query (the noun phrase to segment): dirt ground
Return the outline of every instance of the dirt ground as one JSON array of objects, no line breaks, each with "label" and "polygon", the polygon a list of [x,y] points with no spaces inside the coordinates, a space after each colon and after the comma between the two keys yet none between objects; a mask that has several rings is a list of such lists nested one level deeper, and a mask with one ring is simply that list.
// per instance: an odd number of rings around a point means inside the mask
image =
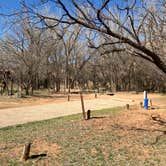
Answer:
[{"label": "dirt ground", "polygon": [[122,112],[116,116],[110,116],[105,119],[103,124],[103,120],[101,119],[94,121],[90,124],[89,125],[93,126],[93,130],[100,130],[105,132],[109,132],[110,131],[120,138],[118,139],[120,140],[113,141],[112,145],[111,143],[113,149],[119,152],[123,150],[127,151],[124,153],[130,153],[134,156],[135,154],[137,160],[135,164],[138,165],[142,165],[137,163],[139,162],[137,161],[145,161],[150,159],[153,161],[153,159],[155,160],[162,161],[160,164],[156,162],[155,164],[152,162],[151,164],[149,163],[146,165],[161,165],[164,166],[166,163],[166,151],[165,147],[166,139],[166,109],[162,109],[150,110],[149,111],[141,109],[135,110],[134,110]]},{"label": "dirt ground", "polygon": [[[67,97],[66,95],[58,94],[60,95],[55,95],[40,97],[32,97],[20,99],[5,97],[0,97],[0,127],[4,127],[19,124],[35,121],[47,119],[74,114],[81,113],[81,110],[80,97],[78,94],[74,94],[70,96],[70,102],[67,101]],[[138,94],[133,93],[135,92],[131,92],[129,93],[117,93],[113,96],[105,95],[100,95],[99,94],[97,98],[95,98],[94,94],[89,94],[84,95],[85,102],[85,106],[86,110],[90,109],[91,110],[95,110],[99,109],[116,107],[121,106],[125,106],[126,104],[135,105],[139,105],[143,98],[143,94],[142,93]],[[152,100],[153,108],[156,109],[165,109],[166,107],[166,95],[158,94],[150,94],[149,93],[148,98]]]},{"label": "dirt ground", "polygon": [[[0,96],[0,109],[9,108],[13,108],[24,107],[29,106],[42,105],[50,103],[58,103],[65,102],[68,100],[67,95],[63,94],[52,94],[45,96],[39,96],[35,97],[33,96],[22,98],[16,98],[14,95],[13,97],[9,96],[10,97],[4,96]],[[97,97],[100,98],[105,99],[109,99],[111,98],[115,100],[126,101],[130,101],[128,100],[134,101],[138,103],[143,100],[143,93],[136,94],[135,92],[128,92],[130,93],[122,92],[117,92],[119,93],[115,93],[114,96],[110,96],[105,94],[98,94]],[[161,104],[160,102],[162,99],[162,104],[163,102],[165,106],[166,104],[166,95],[162,95],[157,93],[150,93],[149,95],[148,93],[148,98],[154,100],[156,104]],[[80,100],[80,98],[79,94],[70,94],[70,101],[76,101]],[[84,94],[84,99],[89,100],[91,100],[95,98],[95,94]]]},{"label": "dirt ground", "polygon": [[[115,114],[111,112],[107,114],[98,112],[100,114],[94,115],[92,112],[92,119],[88,121],[84,121],[79,118],[75,120],[71,118],[65,117],[69,119],[53,119],[46,122],[39,122],[7,129],[0,129],[0,161],[2,165],[7,165],[7,163],[18,165],[23,165],[20,161],[20,157],[23,149],[24,143],[29,141],[29,139],[33,140],[31,153],[31,157],[24,165],[50,165],[48,166],[60,165],[80,165],[78,164],[87,165],[114,165],[149,165],[147,166],[156,165],[165,166],[166,160],[166,95],[160,94],[149,94],[148,98],[152,100],[152,106],[149,107],[149,110],[145,110],[140,108],[139,104],[142,100],[144,94],[126,93],[118,93],[113,96],[103,95],[98,95],[97,100],[93,94],[89,95],[84,95],[86,109],[96,109],[109,108],[119,106],[124,106],[127,104],[136,105],[129,110],[123,109]],[[73,114],[81,112],[80,108],[81,108],[79,97],[78,95],[73,95],[70,102],[67,102],[67,96],[48,98],[30,98],[17,101],[15,99],[11,99],[9,103],[1,99],[1,105],[3,108],[3,103],[10,107],[14,105],[13,108],[0,109],[0,123],[1,127],[23,123],[27,122],[52,118],[57,116],[61,116]],[[20,102],[22,103],[20,107]]]},{"label": "dirt ground", "polygon": [[[40,160],[36,159],[30,159],[26,164],[31,162],[35,165],[50,165],[48,166],[61,165],[77,165],[81,164],[86,165],[136,165],[140,166],[145,165],[149,166],[154,165],[165,166],[166,160],[165,156],[166,154],[166,109],[142,110],[144,109],[132,109],[128,111],[122,111],[116,114],[102,115],[95,117],[88,121],[83,121],[79,120],[75,122],[71,120],[60,125],[57,125],[52,122],[46,125],[35,127],[35,123],[33,127],[34,129],[30,132],[27,128],[24,134],[26,140],[28,134],[33,140],[32,150],[31,154],[46,154],[46,157],[41,157]],[[0,156],[0,159],[8,158],[6,160],[19,160],[23,145],[21,136],[17,133],[15,138],[6,138],[10,142],[6,145],[0,143],[0,147],[5,147]],[[16,142],[17,138],[21,143],[17,142],[17,146],[11,141]],[[56,124],[59,124],[58,120]]]},{"label": "dirt ground", "polygon": [[[44,95],[38,96],[31,96],[23,98],[16,98],[14,95],[13,97],[9,96],[0,96],[0,109],[9,108],[14,108],[23,107],[32,106],[43,105],[53,103],[60,103],[68,101],[68,97],[67,94],[49,94],[49,95],[42,96]],[[80,95],[78,94],[70,94],[70,101],[76,101],[80,100]],[[84,99],[89,100],[95,99],[95,94],[84,94],[83,93]],[[97,98],[107,99],[111,98],[110,97],[106,95],[99,94],[98,93]]]}]

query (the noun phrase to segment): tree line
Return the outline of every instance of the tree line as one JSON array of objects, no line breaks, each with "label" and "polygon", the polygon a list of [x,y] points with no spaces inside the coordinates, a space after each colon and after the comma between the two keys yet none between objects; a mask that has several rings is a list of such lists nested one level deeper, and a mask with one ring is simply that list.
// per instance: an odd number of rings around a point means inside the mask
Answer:
[{"label": "tree line", "polygon": [[[107,0],[96,3],[96,4],[89,0],[83,1],[70,1],[66,2],[61,0],[51,1],[41,1],[35,5],[31,5],[25,1],[21,1],[22,8],[16,12],[6,14],[3,13],[0,15],[9,20],[7,27],[10,27],[10,30],[4,34],[0,41],[0,86],[1,94],[5,94],[12,95],[17,92],[24,93],[27,95],[33,94],[34,90],[47,89],[52,93],[62,92],[70,93],[72,89],[92,89],[96,91],[107,90],[112,92],[117,91],[144,91],[142,90],[166,92],[166,51],[165,47],[166,41],[166,6],[164,1],[154,1],[152,5],[149,1],[111,1]],[[61,11],[59,15],[57,8]]]}]

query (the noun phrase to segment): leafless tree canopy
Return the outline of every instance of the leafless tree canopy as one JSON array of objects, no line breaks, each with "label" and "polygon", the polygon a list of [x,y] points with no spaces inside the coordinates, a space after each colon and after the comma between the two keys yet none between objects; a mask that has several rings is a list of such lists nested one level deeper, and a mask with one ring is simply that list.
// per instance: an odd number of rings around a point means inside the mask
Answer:
[{"label": "leafless tree canopy", "polygon": [[[59,0],[48,0],[46,1],[41,1],[41,4],[46,5],[49,3],[53,6],[52,12],[54,12],[54,16],[50,17],[37,10],[30,10],[30,12],[38,17],[43,22],[49,27],[53,27],[59,25],[59,23],[68,24],[68,25],[77,24],[81,25],[83,27],[96,31],[100,33],[108,38],[102,45],[110,45],[125,44],[129,47],[130,51],[133,55],[138,56],[153,63],[161,70],[166,74],[165,51],[164,47],[165,39],[166,19],[166,14],[165,12],[166,8],[164,0],[151,2],[142,0],[127,0],[129,1],[121,0],[117,1],[113,0],[104,0],[95,2],[91,0],[78,1],[74,0],[67,1]],[[47,23],[51,20],[52,24]],[[58,13],[58,8],[60,8]]]},{"label": "leafless tree canopy", "polygon": [[27,95],[38,89],[47,88],[48,91],[59,92],[63,89],[64,91],[70,93],[70,90],[78,87],[85,88],[92,88],[98,91],[103,88],[111,91],[122,90],[134,90],[138,91],[147,89],[153,91],[166,91],[165,81],[166,65],[166,5],[164,0],[152,0],[154,1],[144,0],[101,0],[97,1],[91,0],[35,0],[31,3],[25,0],[22,0],[20,4],[21,8],[15,12],[7,13],[1,13],[1,17],[6,20],[6,33],[0,41],[0,48],[1,52],[0,57],[0,86],[1,94],[7,92],[12,95],[17,84],[17,91],[24,91]]}]

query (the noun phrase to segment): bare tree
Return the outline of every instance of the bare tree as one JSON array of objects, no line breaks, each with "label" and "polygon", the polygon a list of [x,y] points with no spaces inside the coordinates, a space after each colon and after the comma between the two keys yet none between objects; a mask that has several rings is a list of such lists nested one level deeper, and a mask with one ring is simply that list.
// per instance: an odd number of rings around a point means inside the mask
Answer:
[{"label": "bare tree", "polygon": [[[109,45],[115,45],[119,43],[124,43],[125,45],[129,45],[132,49],[133,54],[146,60],[154,64],[162,71],[166,74],[166,67],[165,60],[161,54],[157,51],[152,48],[150,43],[153,42],[151,35],[154,37],[152,32],[154,31],[154,22],[159,28],[163,24],[165,25],[162,20],[165,16],[165,12],[162,13],[162,19],[159,15],[158,10],[152,11],[149,7],[146,2],[143,1],[138,4],[137,0],[133,0],[133,2],[129,1],[119,0],[121,1],[113,1],[115,2],[109,0],[99,1],[95,5],[91,0],[82,1],[76,2],[78,1],[73,0],[66,3],[61,0],[58,0],[49,2],[57,4],[62,10],[61,13],[62,13],[60,17],[56,16],[48,17],[40,12],[35,12],[31,10],[31,12],[39,18],[43,22],[47,22],[49,19],[55,23],[50,26],[53,27],[59,25],[59,23],[63,23],[71,25],[72,24],[78,24],[89,29],[96,31],[105,35],[109,36],[110,40],[114,39],[115,42],[103,43]],[[163,0],[157,4],[160,9],[165,8]],[[159,31],[160,28],[155,30]],[[48,1],[43,2],[46,3],[50,1]],[[159,46],[157,50],[160,50]],[[69,5],[71,9],[68,8]]]},{"label": "bare tree", "polygon": [[[1,60],[0,64],[5,70],[12,69],[14,82],[26,90],[27,94],[37,88],[43,87],[55,92],[59,92],[63,83],[69,94],[71,89],[76,87],[100,89],[100,87],[111,91],[122,90],[134,90],[138,91],[144,89],[164,91],[165,87],[165,73],[166,51],[165,47],[166,39],[166,31],[165,8],[164,4],[157,1],[153,5],[142,0],[140,4],[136,0],[130,1],[98,1],[95,5],[91,0],[79,1],[72,0],[67,3],[65,1],[57,0],[53,1],[49,0],[47,1],[42,1],[38,4],[31,6],[22,2],[22,10],[7,16],[11,16],[12,20],[12,27],[6,38],[2,40],[0,48],[2,52],[0,56]],[[60,13],[54,12],[53,7],[59,7]],[[51,9],[47,8],[47,10],[43,9],[48,4],[53,5]],[[12,87],[12,81],[8,79],[8,87]],[[156,5],[162,10],[157,10]]]}]

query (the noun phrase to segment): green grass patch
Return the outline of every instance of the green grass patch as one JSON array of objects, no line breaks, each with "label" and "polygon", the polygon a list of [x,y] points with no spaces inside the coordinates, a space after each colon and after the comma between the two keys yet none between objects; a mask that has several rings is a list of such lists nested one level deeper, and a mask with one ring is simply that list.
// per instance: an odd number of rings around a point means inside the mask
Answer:
[{"label": "green grass patch", "polygon": [[[63,127],[64,128],[70,124],[82,121],[82,114],[79,113],[79,114],[72,115],[46,120],[34,122],[12,126],[7,127],[3,128],[0,129],[0,141],[10,142],[13,141],[17,141],[21,140],[21,137],[24,139],[22,140],[24,141],[28,134],[37,132],[37,134],[44,131],[45,129],[48,130],[59,128]],[[123,109],[122,107],[115,107],[115,108],[92,111],[91,114],[92,118],[98,116],[102,115],[101,116],[110,114],[114,114],[117,113]],[[23,136],[21,133],[25,133],[23,138],[22,136]]]},{"label": "green grass patch", "polygon": [[[18,165],[23,165],[27,166],[36,165],[47,165],[51,166],[62,165],[66,166],[70,165],[75,166],[86,166],[93,165],[91,166],[120,165],[154,165],[161,164],[166,161],[166,159],[159,160],[155,155],[160,152],[151,152],[149,158],[145,160],[141,160],[137,157],[142,154],[141,146],[145,146],[140,135],[134,141],[125,139],[125,135],[123,135],[119,132],[111,128],[113,118],[117,116],[119,112],[124,111],[123,107],[119,107],[115,108],[92,111],[92,119],[87,121],[82,120],[82,114],[68,116],[47,120],[9,127],[4,128],[0,129],[0,165],[4,166],[9,165],[13,166]],[[22,148],[25,143],[30,141],[33,142],[37,140],[41,140],[49,144],[50,146],[56,144],[59,148],[56,154],[56,148],[55,153],[51,153],[51,150],[48,150],[48,155],[45,157],[32,160],[28,160],[25,164],[19,161],[22,152]],[[165,140],[159,142],[159,144],[153,146],[154,149],[160,149],[162,154],[166,156],[165,147]],[[32,143],[32,151],[35,146],[38,146],[38,154],[43,153],[44,152],[39,150],[43,143],[36,145]],[[131,151],[128,147],[129,143],[132,147],[138,144],[139,149]],[[121,145],[123,140],[124,145],[120,148],[116,148],[117,145]],[[145,145],[151,147],[151,145]]]}]

